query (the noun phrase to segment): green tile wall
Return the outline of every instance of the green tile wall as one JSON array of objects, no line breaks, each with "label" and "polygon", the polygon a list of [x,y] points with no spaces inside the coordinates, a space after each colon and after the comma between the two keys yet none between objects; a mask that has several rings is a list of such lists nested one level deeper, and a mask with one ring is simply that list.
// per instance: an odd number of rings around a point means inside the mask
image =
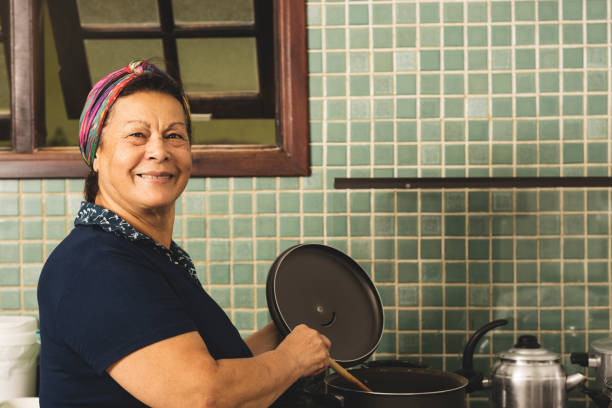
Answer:
[{"label": "green tile wall", "polygon": [[[610,176],[610,52],[612,6],[606,0],[526,1],[439,1],[332,0],[307,2],[312,176],[305,178],[192,179],[178,204],[174,238],[192,254],[205,289],[226,309],[242,333],[247,334],[268,322],[264,285],[269,266],[281,250],[301,242],[325,243],[346,252],[360,263],[377,284],[385,307],[385,332],[376,357],[420,359],[437,368],[452,370],[459,368],[461,348],[470,332],[491,319],[507,318],[511,323],[482,342],[475,366],[487,371],[493,353],[510,347],[518,334],[536,333],[545,347],[563,354],[567,371],[573,371],[567,353],[584,350],[593,339],[610,336],[611,189],[392,191],[349,191],[333,189],[334,177],[495,176]],[[37,313],[35,285],[44,260],[70,229],[81,198],[83,180],[1,180],[0,185],[0,311],[7,313]],[[486,407],[486,394],[473,395],[471,407]],[[570,407],[585,407],[589,404],[574,391]]]}]

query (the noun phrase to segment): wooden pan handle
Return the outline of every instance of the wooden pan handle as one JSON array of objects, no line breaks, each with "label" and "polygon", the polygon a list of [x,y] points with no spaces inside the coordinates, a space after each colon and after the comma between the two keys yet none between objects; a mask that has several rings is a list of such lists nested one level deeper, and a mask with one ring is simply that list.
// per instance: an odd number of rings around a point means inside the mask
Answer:
[{"label": "wooden pan handle", "polygon": [[373,391],[355,377],[349,372],[337,363],[334,359],[330,358],[329,361],[329,365],[341,376],[345,379],[359,387],[363,391],[371,392]]}]

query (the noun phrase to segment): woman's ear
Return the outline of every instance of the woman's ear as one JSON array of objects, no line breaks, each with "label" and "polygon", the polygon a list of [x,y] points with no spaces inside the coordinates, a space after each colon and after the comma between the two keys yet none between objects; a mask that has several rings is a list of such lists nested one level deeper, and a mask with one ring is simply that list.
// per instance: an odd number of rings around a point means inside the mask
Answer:
[{"label": "woman's ear", "polygon": [[93,160],[92,166],[92,170],[97,173],[99,170],[99,165],[97,164],[98,160],[97,160],[99,155],[102,150],[102,144],[103,146],[102,139],[102,135],[100,135],[100,138],[96,147],[96,149]]},{"label": "woman's ear", "polygon": [[97,173],[98,172],[97,157],[98,157],[97,154],[95,155],[94,156],[92,167],[93,171]]}]

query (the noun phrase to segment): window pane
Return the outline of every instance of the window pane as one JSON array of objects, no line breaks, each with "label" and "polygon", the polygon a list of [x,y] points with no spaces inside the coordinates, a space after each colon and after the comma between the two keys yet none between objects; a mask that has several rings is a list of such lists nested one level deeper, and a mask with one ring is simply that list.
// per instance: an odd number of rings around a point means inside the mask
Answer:
[{"label": "window pane", "polygon": [[193,144],[246,144],[269,145],[276,145],[275,132],[275,119],[213,119],[208,121],[204,121],[193,119],[192,134]]},{"label": "window pane", "polygon": [[159,67],[165,70],[165,65],[163,62],[163,55],[162,41],[155,39],[116,39],[114,40],[85,40],[85,49],[92,82],[92,85],[104,76],[113,71],[125,66],[134,58],[145,58]]},{"label": "window pane", "polygon": [[213,24],[254,24],[253,0],[247,0],[173,0],[173,7],[174,17],[177,25],[199,23],[208,25]]},{"label": "window pane", "polygon": [[51,25],[47,7],[44,7],[44,71],[45,79],[44,83],[46,136],[43,145],[46,146],[78,146],[78,119],[69,119],[66,110],[63,93],[60,83],[59,74],[60,69]]},{"label": "window pane", "polygon": [[7,62],[5,58],[4,46],[1,40],[0,42],[0,115],[4,115],[9,114],[10,110],[10,97],[9,80],[7,70]]},{"label": "window pane", "polygon": [[134,25],[134,24],[159,27],[159,17],[157,5],[155,0],[133,0],[129,1],[121,0],[78,0],[78,6],[81,25]]},{"label": "window pane", "polygon": [[211,94],[245,92],[254,93],[259,92],[257,66],[256,43],[255,38],[208,38],[206,39],[179,39],[177,42],[180,70],[184,88],[187,93]]}]

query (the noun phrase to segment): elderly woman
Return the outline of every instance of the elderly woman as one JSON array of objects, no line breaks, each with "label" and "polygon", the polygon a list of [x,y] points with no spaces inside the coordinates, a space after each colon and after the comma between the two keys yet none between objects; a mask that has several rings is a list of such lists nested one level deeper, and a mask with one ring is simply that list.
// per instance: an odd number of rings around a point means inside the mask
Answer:
[{"label": "elderly woman", "polygon": [[172,239],[176,200],[184,190],[191,171],[191,123],[188,105],[181,87],[164,72],[146,61],[138,60],[100,80],[89,94],[80,121],[80,144],[82,155],[91,172],[86,181],[85,198],[75,221],[75,227],[49,257],[43,269],[38,286],[41,338],[40,407],[269,407],[297,378],[322,372],[328,365],[330,341],[322,335],[302,324],[282,341],[276,328],[271,324],[243,340],[223,311],[202,288],[190,258]]}]

